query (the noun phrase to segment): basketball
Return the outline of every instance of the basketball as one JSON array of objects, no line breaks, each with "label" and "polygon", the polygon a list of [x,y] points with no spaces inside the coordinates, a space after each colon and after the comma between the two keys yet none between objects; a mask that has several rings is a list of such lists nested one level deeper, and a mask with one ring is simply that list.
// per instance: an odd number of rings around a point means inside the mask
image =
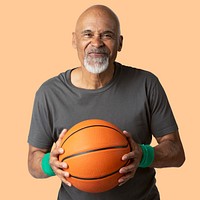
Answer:
[{"label": "basketball", "polygon": [[123,175],[119,173],[119,169],[127,165],[129,161],[122,161],[122,156],[130,151],[130,146],[126,137],[118,127],[109,122],[103,120],[92,119],[80,122],[68,130],[61,142],[61,146],[64,150],[63,154],[59,156],[59,161],[68,163],[68,168],[65,170],[70,173],[70,177],[66,179],[73,184],[72,185],[80,190],[87,192],[94,193],[104,192],[109,190],[115,187],[119,184],[118,179]]}]

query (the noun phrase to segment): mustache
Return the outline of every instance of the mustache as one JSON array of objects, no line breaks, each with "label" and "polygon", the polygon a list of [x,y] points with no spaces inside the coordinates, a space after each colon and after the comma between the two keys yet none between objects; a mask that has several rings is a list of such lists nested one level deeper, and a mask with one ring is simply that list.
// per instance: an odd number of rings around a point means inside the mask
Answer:
[{"label": "mustache", "polygon": [[107,49],[103,48],[92,48],[86,52],[87,55],[91,53],[99,53],[108,54],[109,53]]}]

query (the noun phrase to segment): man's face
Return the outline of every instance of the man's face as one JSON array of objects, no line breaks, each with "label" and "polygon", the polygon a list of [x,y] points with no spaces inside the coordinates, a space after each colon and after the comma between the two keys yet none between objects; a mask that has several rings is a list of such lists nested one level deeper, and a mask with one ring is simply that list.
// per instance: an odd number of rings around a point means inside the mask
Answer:
[{"label": "man's face", "polygon": [[73,45],[77,50],[78,56],[82,66],[89,67],[94,69],[94,73],[100,73],[105,70],[114,62],[117,55],[117,51],[121,51],[122,41],[122,37],[119,32],[119,28],[116,22],[108,15],[101,13],[97,13],[93,12],[83,17],[78,21],[75,33],[73,33]]}]

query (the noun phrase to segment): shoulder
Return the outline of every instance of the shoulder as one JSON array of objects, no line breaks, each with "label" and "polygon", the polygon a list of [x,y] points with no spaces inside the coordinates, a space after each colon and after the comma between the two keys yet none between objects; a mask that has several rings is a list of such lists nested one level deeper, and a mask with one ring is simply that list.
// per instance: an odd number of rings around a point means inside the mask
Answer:
[{"label": "shoulder", "polygon": [[122,75],[124,79],[129,79],[145,82],[148,84],[148,83],[152,83],[154,84],[158,82],[159,82],[158,77],[153,73],[149,71],[142,69],[134,67],[136,66],[131,66],[123,65],[119,63],[116,64],[120,67],[121,71],[121,75]]},{"label": "shoulder", "polygon": [[53,93],[57,91],[65,86],[67,81],[67,75],[69,72],[69,70],[65,71],[67,72],[63,72],[58,75],[51,78],[50,78],[41,84],[41,85],[37,91],[36,94],[48,94]]}]

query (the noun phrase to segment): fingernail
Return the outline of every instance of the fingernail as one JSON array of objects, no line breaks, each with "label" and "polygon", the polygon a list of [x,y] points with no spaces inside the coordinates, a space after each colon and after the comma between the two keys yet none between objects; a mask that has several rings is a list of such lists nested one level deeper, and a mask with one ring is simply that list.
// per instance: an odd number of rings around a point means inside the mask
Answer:
[{"label": "fingernail", "polygon": [[125,129],[123,132],[124,133],[128,133]]},{"label": "fingernail", "polygon": [[68,186],[71,187],[71,183],[68,183]]},{"label": "fingernail", "polygon": [[120,186],[124,184],[124,180],[123,179],[119,179],[118,181],[119,185]]},{"label": "fingernail", "polygon": [[118,182],[121,183],[124,181],[121,179],[119,179]]},{"label": "fingernail", "polygon": [[123,156],[122,159],[122,160],[126,160],[127,158],[127,156]]},{"label": "fingernail", "polygon": [[64,175],[65,177],[69,177],[69,173],[67,172],[65,172]]},{"label": "fingernail", "polygon": [[65,168],[67,168],[67,164],[66,163],[62,163],[62,167]]},{"label": "fingernail", "polygon": [[64,151],[61,147],[59,150],[59,153],[63,153]]}]

